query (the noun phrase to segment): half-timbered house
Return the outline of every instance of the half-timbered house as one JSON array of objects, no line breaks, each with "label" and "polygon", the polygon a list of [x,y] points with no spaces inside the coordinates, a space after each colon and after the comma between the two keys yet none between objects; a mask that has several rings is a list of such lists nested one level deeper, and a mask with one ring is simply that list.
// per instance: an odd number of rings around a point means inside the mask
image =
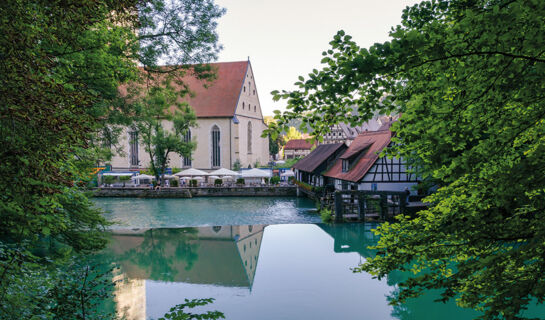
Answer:
[{"label": "half-timbered house", "polygon": [[296,179],[309,185],[322,187],[328,184],[327,178],[324,179],[323,173],[335,163],[338,158],[348,147],[343,143],[336,143],[334,144],[325,144],[317,146],[313,151],[304,158],[298,161],[292,168],[294,171]]},{"label": "half-timbered house", "polygon": [[417,176],[409,170],[407,165],[401,158],[394,158],[380,157],[379,154],[386,148],[392,144],[392,133],[389,129],[389,124],[384,126],[378,131],[370,131],[359,134],[345,152],[337,159],[335,163],[328,171],[324,173],[324,177],[333,181],[336,190],[358,190],[381,191],[401,191],[410,190],[412,194],[416,192],[410,188],[418,182]]}]

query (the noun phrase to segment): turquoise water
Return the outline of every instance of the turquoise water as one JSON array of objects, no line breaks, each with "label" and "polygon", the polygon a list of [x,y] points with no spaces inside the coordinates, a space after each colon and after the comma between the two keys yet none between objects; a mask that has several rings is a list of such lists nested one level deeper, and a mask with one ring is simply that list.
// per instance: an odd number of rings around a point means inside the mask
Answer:
[{"label": "turquoise water", "polygon": [[[406,279],[407,274],[393,273],[380,281],[365,273],[353,273],[351,269],[375,254],[367,247],[376,244],[378,239],[370,230],[377,226],[372,224],[344,224],[332,225],[317,223],[318,217],[307,212],[314,205],[306,199],[282,198],[198,198],[194,199],[98,199],[96,204],[109,211],[106,217],[119,222],[111,230],[111,240],[107,249],[96,257],[98,261],[108,264],[112,262],[119,266],[115,296],[116,314],[127,319],[158,319],[172,307],[187,299],[202,298],[215,298],[214,304],[194,311],[217,310],[225,313],[227,319],[327,319],[470,320],[480,315],[473,310],[458,308],[453,301],[445,304],[433,302],[438,296],[436,292],[429,292],[400,306],[392,307],[387,302],[398,293],[397,284]],[[545,314],[544,308],[535,309],[528,315],[539,317]]]},{"label": "turquoise water", "polygon": [[151,319],[160,317],[173,306],[183,302],[185,298],[216,298],[215,302],[209,307],[200,310],[218,310],[224,312],[227,319],[441,319],[471,319],[477,314],[473,311],[457,308],[454,303],[444,304],[433,303],[434,295],[428,295],[396,308],[388,305],[388,301],[396,292],[396,283],[404,277],[398,275],[379,281],[364,273],[353,273],[350,268],[356,266],[372,253],[366,246],[376,243],[376,239],[370,231],[371,225],[347,224],[332,226],[321,224],[264,225],[165,229],[115,230],[109,248],[102,259],[118,262],[125,280],[117,289],[116,298],[118,313],[130,319]]},{"label": "turquoise water", "polygon": [[95,198],[94,201],[97,206],[105,210],[105,218],[116,223],[112,228],[146,228],[200,226],[229,225],[272,224],[295,223],[317,223],[321,221],[318,215],[309,213],[310,209],[315,209],[314,203],[307,198],[279,197],[201,197],[189,199],[149,199],[127,198]]}]

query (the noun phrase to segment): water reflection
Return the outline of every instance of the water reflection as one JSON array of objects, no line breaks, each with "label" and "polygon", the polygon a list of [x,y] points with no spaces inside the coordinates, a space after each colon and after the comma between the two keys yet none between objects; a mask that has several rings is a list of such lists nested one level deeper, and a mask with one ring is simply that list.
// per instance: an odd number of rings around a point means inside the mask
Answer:
[{"label": "water reflection", "polygon": [[198,298],[213,297],[217,299],[210,309],[223,311],[229,319],[254,319],[257,313],[260,319],[323,319],[327,318],[350,319],[438,319],[472,319],[479,315],[473,311],[459,308],[453,302],[445,304],[432,302],[438,296],[432,292],[398,307],[388,306],[388,299],[397,293],[397,284],[406,279],[407,274],[393,273],[381,282],[364,273],[354,274],[350,269],[375,253],[367,247],[376,244],[378,238],[370,231],[376,225],[364,224],[346,224],[340,225],[308,224],[304,225],[274,225],[226,226],[168,229],[137,229],[114,232],[108,249],[101,258],[116,262],[121,267],[120,282],[116,291],[117,313],[127,319],[159,318],[173,305],[183,302],[183,298]]},{"label": "water reflection", "polygon": [[165,229],[145,229],[119,230],[112,232],[111,241],[107,251],[111,257],[121,268],[121,272],[115,280],[120,280],[116,291],[117,313],[127,319],[146,319],[146,280],[160,281],[174,283],[178,282],[233,287],[245,287],[251,289],[259,256],[259,251],[265,225],[251,225],[247,226],[222,226],[191,228]]}]

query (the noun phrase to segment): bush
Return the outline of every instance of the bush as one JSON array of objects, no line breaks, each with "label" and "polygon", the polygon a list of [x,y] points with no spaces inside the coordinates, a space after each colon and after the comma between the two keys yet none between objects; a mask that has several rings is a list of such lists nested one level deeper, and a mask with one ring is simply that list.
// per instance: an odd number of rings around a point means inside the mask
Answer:
[{"label": "bush", "polygon": [[292,176],[288,178],[288,182],[291,184],[294,184],[295,182],[295,178],[296,177]]},{"label": "bush", "polygon": [[234,163],[233,164],[233,170],[235,171],[239,171],[241,168],[241,164],[239,159],[236,159]]},{"label": "bush", "polygon": [[189,182],[189,186],[192,187],[197,187],[198,183],[198,181],[193,179],[192,178]]},{"label": "bush", "polygon": [[170,181],[170,186],[173,187],[178,187],[179,185],[179,183],[177,179],[174,179]]},{"label": "bush", "polygon": [[245,184],[245,182],[244,178],[239,178],[236,180],[236,184]]},{"label": "bush", "polygon": [[119,178],[121,182],[125,182],[131,180],[131,176],[120,176]]},{"label": "bush", "polygon": [[268,184],[269,182],[269,178],[265,177],[264,180],[265,184]]},{"label": "bush", "polygon": [[274,185],[275,185],[279,184],[280,180],[280,177],[278,176],[273,176],[272,178],[271,176],[270,183]]},{"label": "bush", "polygon": [[322,221],[322,222],[327,223],[332,221],[332,219],[333,219],[331,210],[327,209],[322,209],[320,213],[320,217]]},{"label": "bush", "polygon": [[112,184],[116,181],[116,177],[114,176],[103,176],[103,180],[102,178],[103,183],[108,184]]},{"label": "bush", "polygon": [[221,185],[223,182],[223,180],[221,179],[215,179],[214,184],[215,185]]}]

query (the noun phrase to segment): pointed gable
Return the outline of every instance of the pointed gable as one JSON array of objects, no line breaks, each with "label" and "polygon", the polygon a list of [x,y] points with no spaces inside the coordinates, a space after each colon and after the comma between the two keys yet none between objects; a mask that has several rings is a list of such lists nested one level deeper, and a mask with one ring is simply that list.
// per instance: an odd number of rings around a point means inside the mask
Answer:
[{"label": "pointed gable", "polygon": [[193,96],[184,98],[195,111],[197,118],[216,117],[234,117],[235,111],[249,63],[248,61],[241,61],[239,62],[210,63],[210,65],[216,69],[216,79],[210,83],[195,78],[195,77],[188,75],[182,78],[182,81],[189,86],[190,90],[194,93]]},{"label": "pointed gable", "polygon": [[[337,161],[330,170],[325,173],[324,176],[353,182],[357,182],[362,179],[379,157],[379,153],[389,145],[392,135],[391,131],[387,130],[382,130],[380,131],[371,131],[362,133],[356,137],[354,141],[345,152]],[[342,161],[349,158],[356,158],[356,162],[350,168],[348,172],[342,172]]]}]

